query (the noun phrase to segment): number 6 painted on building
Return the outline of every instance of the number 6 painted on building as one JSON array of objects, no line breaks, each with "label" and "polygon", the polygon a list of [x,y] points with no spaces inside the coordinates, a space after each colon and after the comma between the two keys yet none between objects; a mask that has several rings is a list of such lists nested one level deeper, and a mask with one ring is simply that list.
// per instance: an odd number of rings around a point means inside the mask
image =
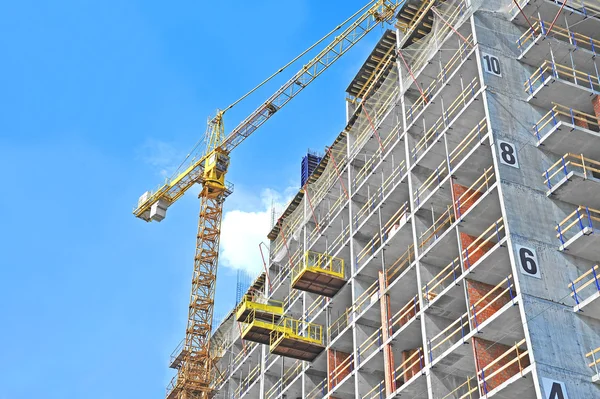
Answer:
[{"label": "number 6 painted on building", "polygon": [[533,277],[540,279],[541,277],[537,255],[535,249],[528,248],[523,246],[517,245],[516,248],[517,249],[518,261],[522,271],[527,275]]}]

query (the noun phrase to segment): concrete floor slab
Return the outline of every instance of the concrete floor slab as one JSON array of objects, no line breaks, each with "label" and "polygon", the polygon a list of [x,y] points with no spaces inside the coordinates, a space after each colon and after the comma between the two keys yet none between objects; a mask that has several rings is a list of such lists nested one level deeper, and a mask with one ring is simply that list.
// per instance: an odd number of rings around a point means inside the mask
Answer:
[{"label": "concrete floor slab", "polygon": [[596,178],[590,174],[586,175],[578,171],[569,171],[569,173],[558,182],[554,184],[547,194],[550,198],[570,203],[574,205],[580,205],[584,204],[595,209],[600,209],[600,179]]},{"label": "concrete floor slab", "polygon": [[537,146],[561,156],[567,153],[578,154],[585,154],[586,157],[594,159],[600,159],[600,133],[587,129],[560,120],[557,125],[541,137]]},{"label": "concrete floor slab", "polygon": [[[552,109],[555,103],[578,110],[585,113],[593,114],[592,97],[598,94],[590,87],[590,83],[586,80],[578,80],[578,84],[563,79],[564,73],[559,78],[555,78],[548,73],[550,72],[545,72],[543,82],[538,81],[531,87],[527,84],[523,86],[528,95],[527,101],[531,104],[548,110]],[[534,71],[536,74],[532,79],[538,78],[539,69]]]},{"label": "concrete floor slab", "polygon": [[580,231],[558,248],[561,251],[565,251],[571,255],[587,259],[593,262],[600,260],[600,230],[586,226]]}]

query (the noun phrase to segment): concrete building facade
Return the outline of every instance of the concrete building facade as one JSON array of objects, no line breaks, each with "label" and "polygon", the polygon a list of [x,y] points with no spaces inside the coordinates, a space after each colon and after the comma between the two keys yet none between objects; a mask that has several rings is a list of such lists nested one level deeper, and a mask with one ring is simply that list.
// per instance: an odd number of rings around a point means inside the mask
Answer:
[{"label": "concrete building facade", "polygon": [[321,163],[270,231],[269,274],[260,275],[242,302],[214,332],[214,349],[222,375],[215,383],[216,398],[458,398],[599,398],[600,320],[600,122],[600,77],[596,55],[600,48],[600,2],[592,0],[486,0],[408,0],[398,15],[397,25],[384,33],[347,91],[347,125],[330,146]]}]

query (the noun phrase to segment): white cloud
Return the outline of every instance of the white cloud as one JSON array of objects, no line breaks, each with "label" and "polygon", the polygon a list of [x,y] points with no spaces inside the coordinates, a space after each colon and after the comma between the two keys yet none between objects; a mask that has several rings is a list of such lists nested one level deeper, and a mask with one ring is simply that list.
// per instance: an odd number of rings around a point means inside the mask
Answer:
[{"label": "white cloud", "polygon": [[139,159],[157,169],[158,173],[161,177],[169,177],[176,169],[184,158],[184,154],[177,150],[173,144],[152,138],[148,138],[136,151]]},{"label": "white cloud", "polygon": [[[245,198],[246,201],[236,201],[240,203],[244,202],[258,204],[251,209],[243,210],[235,209],[224,213],[221,232],[221,251],[220,258],[225,267],[244,270],[252,279],[263,270],[263,266],[258,245],[262,242],[269,243],[266,237],[271,227],[271,206],[275,206],[275,218],[279,217],[287,204],[296,192],[298,188],[288,188],[282,193],[269,189],[263,190],[259,196]],[[266,252],[265,258],[269,256]]]}]

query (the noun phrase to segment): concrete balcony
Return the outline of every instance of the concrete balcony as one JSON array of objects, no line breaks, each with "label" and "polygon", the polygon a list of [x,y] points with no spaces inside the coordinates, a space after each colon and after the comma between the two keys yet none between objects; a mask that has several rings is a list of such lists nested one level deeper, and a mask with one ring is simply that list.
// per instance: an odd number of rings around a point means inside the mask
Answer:
[{"label": "concrete balcony", "polygon": [[544,181],[548,188],[547,195],[551,198],[570,203],[575,205],[583,203],[587,203],[591,208],[600,209],[600,162],[587,158],[583,155],[579,155],[567,153],[543,173]]},{"label": "concrete balcony", "polygon": [[571,282],[568,286],[571,291],[571,296],[577,304],[573,307],[573,311],[582,313],[583,315],[595,318],[600,320],[600,279],[598,275],[600,274],[600,267],[596,265],[575,280]]},{"label": "concrete balcony", "polygon": [[594,372],[592,379],[593,383],[600,384],[600,347],[592,350],[586,354],[586,358],[589,362],[588,365]]},{"label": "concrete balcony", "polygon": [[[574,154],[583,154],[591,159],[600,159],[600,126],[596,117],[590,114],[584,112],[576,108],[570,108],[553,102],[550,111],[541,118],[532,128],[534,134],[538,140],[537,146],[542,148],[547,151],[560,155],[567,153]],[[588,104],[591,105],[590,97],[584,96]]]},{"label": "concrete balcony", "polygon": [[517,45],[522,54],[517,59],[527,64],[536,67],[540,65],[547,59],[552,59],[559,64],[569,65],[573,64],[591,73],[594,69],[594,60],[600,48],[600,23],[596,23],[594,27],[590,26],[585,34],[581,29],[587,27],[578,25],[572,29],[555,25],[552,29],[551,36],[547,36],[551,23],[543,20],[532,19],[533,32],[530,27],[517,41]]},{"label": "concrete balcony", "polygon": [[[566,0],[564,9],[562,14],[562,18],[558,19],[556,24],[563,27],[577,25],[579,31],[587,31],[593,28],[599,21],[598,16],[600,13],[600,5],[594,0]],[[528,26],[527,21],[518,9],[517,4],[530,19],[535,16],[547,21],[553,21],[563,3],[562,0],[518,0],[510,6],[509,12],[512,21],[522,26]]]},{"label": "concrete balcony", "polygon": [[600,93],[600,77],[596,71],[587,71],[580,68],[575,68],[572,63],[569,65],[564,65],[550,59],[547,59],[536,68],[532,74],[523,84],[523,88],[528,95],[527,101],[531,104],[547,109],[551,109],[555,103],[559,101],[569,107],[581,110],[584,112],[593,112],[592,102],[591,104],[592,97]]},{"label": "concrete balcony", "polygon": [[559,249],[562,252],[568,251],[570,255],[576,256],[593,261],[600,259],[600,211],[584,206],[580,206],[557,225],[556,229],[557,233],[556,236],[561,242]]}]

